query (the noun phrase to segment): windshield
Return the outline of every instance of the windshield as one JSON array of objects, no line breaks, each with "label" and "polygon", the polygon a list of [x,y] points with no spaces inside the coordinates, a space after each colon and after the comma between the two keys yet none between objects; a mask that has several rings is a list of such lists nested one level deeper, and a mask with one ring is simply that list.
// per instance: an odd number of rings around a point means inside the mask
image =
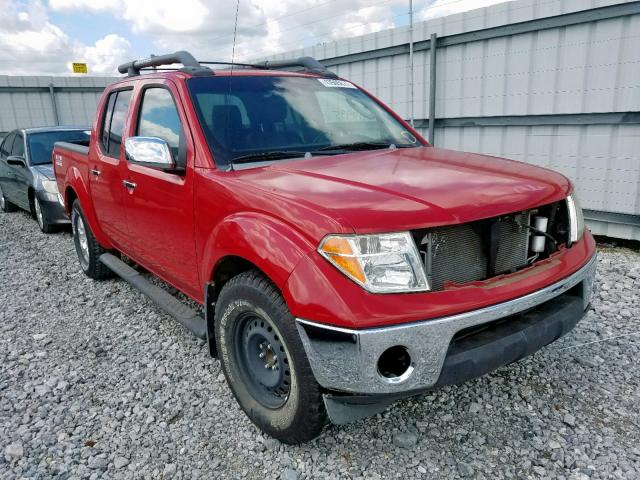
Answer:
[{"label": "windshield", "polygon": [[85,130],[66,130],[64,131],[56,131],[37,133],[32,133],[28,135],[29,154],[30,165],[40,165],[52,163],[52,153],[55,142],[61,141],[89,145],[89,132]]},{"label": "windshield", "polygon": [[349,82],[326,78],[256,76],[190,78],[188,85],[209,146],[218,166],[233,164],[276,160],[286,158],[344,153],[348,151],[380,148],[421,146],[420,142],[398,121],[374,100]]}]

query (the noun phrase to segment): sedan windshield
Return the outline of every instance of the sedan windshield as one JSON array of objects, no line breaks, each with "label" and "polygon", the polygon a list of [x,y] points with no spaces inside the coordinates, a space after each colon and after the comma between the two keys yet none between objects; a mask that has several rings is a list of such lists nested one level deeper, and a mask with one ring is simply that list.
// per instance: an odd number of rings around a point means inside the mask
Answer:
[{"label": "sedan windshield", "polygon": [[321,155],[330,155],[358,150],[370,150],[383,148],[423,146],[420,142],[397,120],[372,98],[349,82],[335,79],[286,76],[221,76],[189,79],[188,85],[209,146],[217,164],[224,167],[234,164],[272,161]]},{"label": "sedan windshield", "polygon": [[85,130],[62,130],[37,133],[32,133],[28,135],[29,154],[30,165],[42,165],[52,163],[52,153],[55,142],[61,141],[88,145],[89,141],[89,132]]}]

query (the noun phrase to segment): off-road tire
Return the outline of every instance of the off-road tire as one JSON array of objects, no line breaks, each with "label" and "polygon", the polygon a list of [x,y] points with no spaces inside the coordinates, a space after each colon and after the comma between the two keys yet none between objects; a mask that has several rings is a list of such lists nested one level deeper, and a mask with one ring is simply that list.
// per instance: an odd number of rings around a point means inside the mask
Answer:
[{"label": "off-road tire", "polygon": [[[293,318],[281,294],[275,285],[259,271],[253,270],[238,274],[224,285],[215,306],[215,340],[219,357],[225,377],[236,399],[251,421],[267,434],[285,443],[296,444],[311,440],[320,434],[327,418],[320,388],[313,374]],[[255,375],[251,378],[252,370],[248,367],[243,347],[236,342],[239,325],[247,315],[254,315],[265,320],[265,325],[273,327],[273,333],[283,353],[278,368],[284,367],[288,373],[289,390],[281,406],[267,407],[256,392]]]},{"label": "off-road tire", "polygon": [[[108,252],[97,241],[92,232],[80,205],[79,200],[75,199],[72,208],[71,220],[73,233],[73,239],[76,251],[82,271],[90,278],[98,280],[109,278],[113,276],[113,272],[98,259],[102,254]],[[85,250],[81,245],[81,240],[78,228],[80,224],[81,221],[85,233],[87,244]]]}]

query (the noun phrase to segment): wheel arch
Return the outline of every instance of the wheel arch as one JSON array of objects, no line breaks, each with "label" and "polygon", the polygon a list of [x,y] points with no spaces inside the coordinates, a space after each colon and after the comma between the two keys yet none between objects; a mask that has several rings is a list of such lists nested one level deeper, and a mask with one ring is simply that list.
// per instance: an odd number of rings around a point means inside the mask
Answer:
[{"label": "wheel arch", "polygon": [[288,278],[299,261],[313,248],[313,244],[291,226],[267,215],[252,212],[244,214],[233,215],[217,226],[207,240],[204,249],[203,269],[205,273],[205,306],[210,352],[215,357],[215,344],[213,335],[214,317],[214,305],[224,285],[233,277],[245,271],[255,269],[267,278],[282,292]]},{"label": "wheel arch", "polygon": [[93,201],[78,171],[70,169],[67,173],[67,180],[65,181],[64,200],[64,207],[67,214],[71,217],[73,203],[78,199],[86,220],[95,238],[100,245],[106,249],[112,249],[113,247],[107,236],[101,229],[93,207]]}]

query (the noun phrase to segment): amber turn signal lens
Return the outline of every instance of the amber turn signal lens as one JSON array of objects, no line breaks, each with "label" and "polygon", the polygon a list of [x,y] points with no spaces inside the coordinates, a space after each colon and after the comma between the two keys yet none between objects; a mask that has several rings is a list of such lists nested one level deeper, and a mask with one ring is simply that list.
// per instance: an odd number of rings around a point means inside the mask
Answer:
[{"label": "amber turn signal lens", "polygon": [[345,273],[354,279],[365,284],[366,278],[358,260],[355,256],[352,248],[348,239],[337,237],[329,237],[321,246],[320,251],[324,253],[326,257]]}]

